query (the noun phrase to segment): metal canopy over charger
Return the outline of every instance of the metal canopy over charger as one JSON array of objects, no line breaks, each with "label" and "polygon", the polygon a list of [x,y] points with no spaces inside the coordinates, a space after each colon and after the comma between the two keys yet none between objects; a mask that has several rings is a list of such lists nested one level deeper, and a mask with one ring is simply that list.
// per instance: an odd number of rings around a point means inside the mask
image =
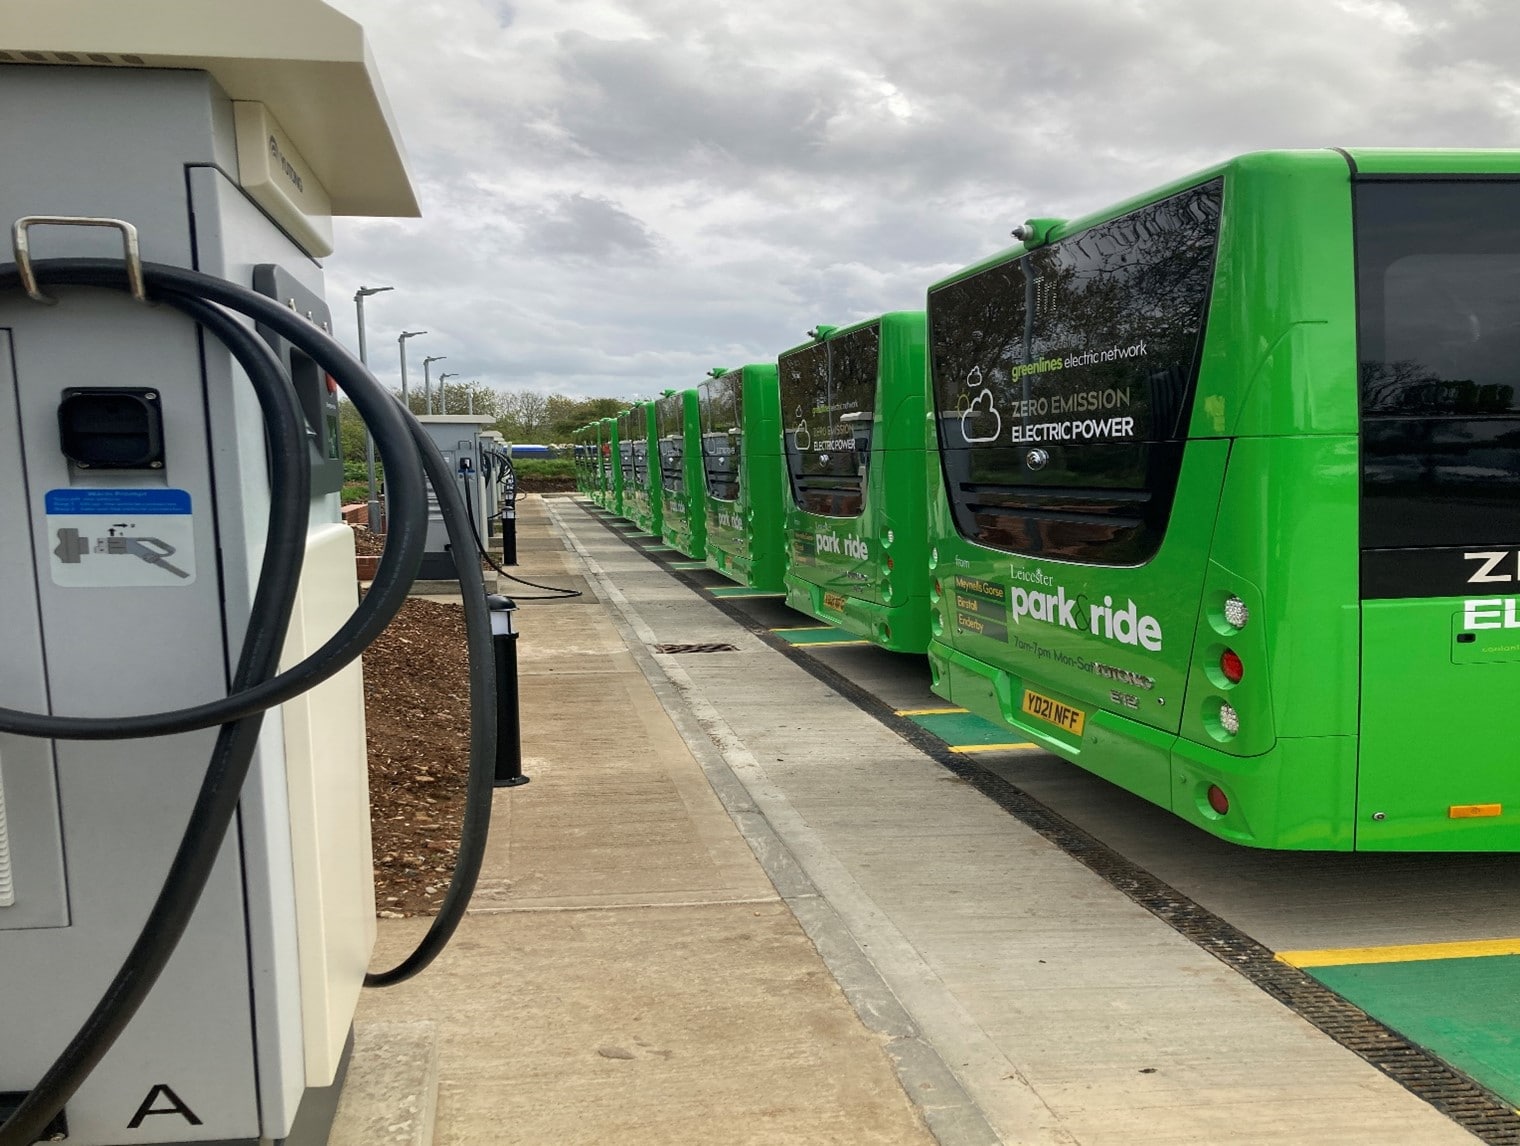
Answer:
[{"label": "metal canopy over charger", "polygon": [[233,100],[263,103],[307,162],[329,196],[332,215],[416,217],[420,213],[399,133],[360,24],[316,0],[268,0],[256,6],[210,4],[197,0],[50,0],[49,4],[0,6],[0,63],[199,70],[210,74]]}]

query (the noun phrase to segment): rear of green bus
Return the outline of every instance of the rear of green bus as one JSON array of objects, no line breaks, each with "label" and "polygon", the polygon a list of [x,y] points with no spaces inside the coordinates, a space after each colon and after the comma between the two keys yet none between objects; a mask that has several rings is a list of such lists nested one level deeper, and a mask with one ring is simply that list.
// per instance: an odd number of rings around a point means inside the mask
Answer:
[{"label": "rear of green bus", "polygon": [[785,577],[787,603],[796,610],[894,651],[922,653],[928,646],[928,544],[926,538],[927,465],[935,458],[926,432],[925,319],[923,312],[897,312],[841,329],[819,327],[814,341],[783,353],[778,364],[787,482],[786,530],[790,561]]},{"label": "rear of green bus", "polygon": [[744,586],[764,592],[782,592],[785,557],[782,524],[782,451],[776,367],[772,364],[758,364],[717,372],[698,387],[705,497],[706,561],[709,567]]},{"label": "rear of green bus", "polygon": [[589,427],[583,426],[576,429],[572,435],[577,492],[585,496],[591,496],[595,485],[594,467],[594,456]]},{"label": "rear of green bus", "polygon": [[619,424],[616,416],[601,419],[601,433],[600,448],[603,470],[602,480],[603,492],[602,506],[616,516],[623,516],[623,479],[620,461],[620,447]]},{"label": "rear of green bus", "polygon": [[652,445],[654,437],[654,402],[641,400],[628,413],[628,429],[631,436],[630,445],[631,467],[625,479],[625,514],[644,533],[659,536],[661,531],[662,507],[651,470]]},{"label": "rear of green bus", "polygon": [[1509,850],[1520,844],[1520,771],[1513,764],[1509,695],[1520,682],[1520,624],[1509,588],[1520,573],[1520,369],[1520,160],[1512,153],[1320,152],[1249,155],[1153,194],[1070,224],[1032,221],[1027,243],[930,289],[930,363],[941,451],[941,490],[931,505],[934,689],[949,700],[1009,724],[1019,739],[1048,749],[1228,840],[1258,847],[1351,850]]},{"label": "rear of green bus", "polygon": [[617,444],[615,452],[618,487],[618,498],[617,515],[625,520],[632,520],[636,489],[635,482],[634,449],[638,434],[634,427],[636,408],[624,409],[616,418]]},{"label": "rear of green bus", "polygon": [[689,558],[705,562],[706,551],[705,507],[698,391],[694,388],[667,394],[655,402],[655,422],[662,517],[662,536],[665,543]]}]

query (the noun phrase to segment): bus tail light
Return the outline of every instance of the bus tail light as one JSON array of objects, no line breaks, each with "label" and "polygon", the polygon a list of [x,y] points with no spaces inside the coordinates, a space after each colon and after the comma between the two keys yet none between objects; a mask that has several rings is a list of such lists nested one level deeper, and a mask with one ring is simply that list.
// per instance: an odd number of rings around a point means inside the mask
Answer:
[{"label": "bus tail light", "polygon": [[1219,723],[1225,732],[1232,736],[1238,734],[1240,729],[1240,722],[1238,712],[1230,704],[1222,704],[1218,716]]},{"label": "bus tail light", "polygon": [[1206,796],[1207,800],[1213,811],[1222,816],[1228,814],[1230,806],[1227,794],[1217,785],[1212,784],[1207,787]]},{"label": "bus tail light", "polygon": [[1225,649],[1220,658],[1220,669],[1226,680],[1233,684],[1237,684],[1242,680],[1244,671],[1242,659],[1231,649]]}]

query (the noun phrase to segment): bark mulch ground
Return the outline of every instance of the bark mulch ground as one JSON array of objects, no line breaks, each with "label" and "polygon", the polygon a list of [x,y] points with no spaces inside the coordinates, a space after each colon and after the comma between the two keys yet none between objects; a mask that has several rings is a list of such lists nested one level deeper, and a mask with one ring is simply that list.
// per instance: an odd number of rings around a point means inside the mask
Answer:
[{"label": "bark mulch ground", "polygon": [[457,854],[467,777],[469,702],[462,613],[461,607],[412,597],[363,657],[377,911],[383,917],[436,914],[449,881]]}]

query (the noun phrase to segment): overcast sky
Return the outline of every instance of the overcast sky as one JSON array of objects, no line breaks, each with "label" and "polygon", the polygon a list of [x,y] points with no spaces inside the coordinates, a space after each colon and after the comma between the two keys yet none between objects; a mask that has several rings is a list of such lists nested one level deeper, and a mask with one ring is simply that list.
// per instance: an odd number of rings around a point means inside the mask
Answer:
[{"label": "overcast sky", "polygon": [[838,325],[893,309],[917,309],[934,279],[1009,245],[1008,231],[1028,216],[1075,216],[1246,150],[1330,146],[1520,146],[1520,29],[1510,0],[630,0],[329,0],[365,25],[410,156],[425,216],[419,220],[339,220],[328,291],[352,342],[352,307],[340,305],[360,283],[398,288],[367,303],[372,365],[395,384],[398,330],[428,329],[408,350],[417,379],[423,354],[448,356],[438,368],[502,388],[628,398],[695,384],[709,367],[772,359],[820,322]]}]

